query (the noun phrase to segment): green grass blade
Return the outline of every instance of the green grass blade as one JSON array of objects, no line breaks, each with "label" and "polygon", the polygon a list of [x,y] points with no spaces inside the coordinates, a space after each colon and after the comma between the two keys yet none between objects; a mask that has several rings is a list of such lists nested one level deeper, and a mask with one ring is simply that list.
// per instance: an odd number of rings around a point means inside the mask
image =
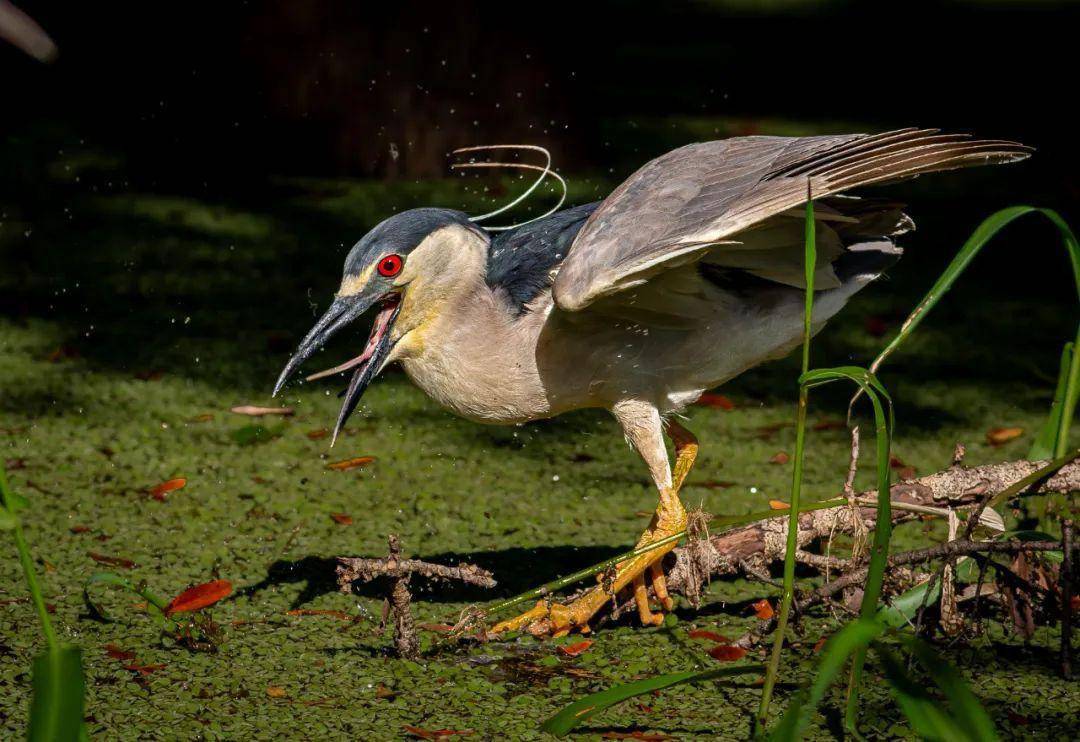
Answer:
[{"label": "green grass blade", "polygon": [[147,601],[149,607],[154,608],[151,614],[164,620],[164,612],[169,602],[147,589],[144,585],[135,585],[128,580],[114,573],[98,572],[91,575],[84,584],[83,592],[84,602],[90,611],[104,621],[113,621],[111,617],[100,604],[94,601],[91,596],[91,588],[97,584],[103,584],[121,588],[140,596]]},{"label": "green grass blade", "polygon": [[656,676],[613,687],[575,701],[547,720],[541,726],[542,730],[559,737],[565,736],[577,726],[595,714],[614,705],[633,697],[681,684],[760,673],[765,669],[763,665],[745,665],[732,667],[717,668],[701,671],[687,671]]},{"label": "green grass blade", "polygon": [[925,642],[915,637],[910,637],[904,642],[948,699],[954,717],[958,720],[960,726],[972,739],[987,742],[997,739],[997,733],[993,723],[983,707],[957,670]]},{"label": "green grass blade", "polygon": [[991,498],[987,503],[986,508],[994,508],[1001,503],[1009,500],[1023,493],[1027,490],[1035,487],[1040,483],[1048,479],[1059,470],[1080,456],[1080,449],[1051,461],[1045,466],[1023,478]]},{"label": "green grass blade", "polygon": [[[800,507],[809,388],[800,383],[796,415],[796,436],[790,508],[783,575],[783,585],[775,637],[770,655],[755,727],[760,732],[764,727],[778,671],[794,590],[794,577],[796,562],[798,520]],[[809,370],[814,284],[816,268],[816,229],[813,203],[808,179],[805,223],[804,250],[804,270],[805,282],[804,327],[802,350],[802,374],[806,375]]]},{"label": "green grass blade", "polygon": [[7,514],[8,528],[12,534],[30,596],[38,616],[42,632],[49,649],[55,652],[60,646],[48,613],[42,591],[36,575],[32,555],[22,530],[21,524],[16,512],[26,506],[26,501],[11,490],[6,477],[6,469],[0,459],[0,505]]},{"label": "green grass blade", "polygon": [[[952,261],[905,321],[897,335],[892,339],[870,365],[870,370],[876,373],[885,360],[910,336],[927,315],[938,303],[985,245],[1004,228],[1020,217],[1034,213],[1041,214],[1056,227],[1068,254],[1078,297],[1080,297],[1080,243],[1065,220],[1055,210],[1021,205],[999,210],[982,221],[958,252]],[[1056,458],[1062,456],[1068,448],[1068,433],[1077,402],[1080,397],[1080,353],[1072,353],[1062,398],[1064,402],[1059,415],[1051,412],[1051,418],[1057,425],[1050,448]],[[1047,438],[1039,437],[1039,443],[1048,443],[1051,436],[1047,433]],[[1078,330],[1075,347],[1080,347],[1080,328]]]},{"label": "green grass blade", "polygon": [[85,684],[81,660],[81,651],[76,647],[64,646],[54,649],[50,649],[36,657],[33,664],[33,694],[31,702],[28,738],[31,742],[66,742],[85,738],[83,718]]},{"label": "green grass blade", "polygon": [[882,634],[884,627],[876,621],[859,618],[848,624],[829,639],[823,648],[817,667],[817,674],[811,686],[793,699],[781,720],[771,732],[769,738],[775,742],[793,742],[800,739],[811,715],[819,705],[848,660],[855,653],[866,649],[869,643]]},{"label": "green grass blade", "polygon": [[1048,419],[1040,431],[1028,452],[1027,458],[1033,462],[1053,458],[1061,420],[1061,416],[1065,403],[1064,399],[1071,370],[1071,363],[1075,344],[1070,342],[1064,346],[1060,360],[1058,380]]},{"label": "green grass blade", "polygon": [[1080,297],[1080,244],[1063,218],[1053,210],[1027,206],[1015,206],[999,210],[985,219],[975,230],[958,252],[950,264],[904,322],[896,337],[892,339],[871,365],[870,369],[875,372],[881,365],[918,326],[951,287],[989,240],[1004,228],[1020,217],[1032,213],[1040,213],[1047,217],[1058,229],[1068,251],[1078,294]]},{"label": "green grass blade", "polygon": [[874,643],[874,649],[884,670],[885,676],[890,688],[900,707],[916,734],[926,740],[940,740],[944,742],[971,742],[980,738],[969,736],[957,720],[949,716],[941,706],[937,699],[930,696],[922,685],[912,678],[896,655],[880,643]]},{"label": "green grass blade", "polygon": [[1054,457],[1063,456],[1068,449],[1069,435],[1072,419],[1080,394],[1080,353],[1076,353],[1076,348],[1080,346],[1080,328],[1078,328],[1077,338],[1073,345],[1074,350],[1071,356],[1070,365],[1063,396],[1064,400],[1057,419],[1058,428],[1054,448]]},{"label": "green grass blade", "polygon": [[[998,540],[1003,541],[1013,540],[1026,541],[1054,541],[1059,539],[1052,535],[1041,531],[1033,530],[1020,530],[1016,531],[1006,532],[999,535]],[[1037,557],[1046,561],[1061,564],[1064,560],[1064,555],[1063,551],[1045,551],[1037,553]]]},{"label": "green grass blade", "polygon": [[[941,592],[939,580],[929,580],[908,590],[891,600],[877,611],[877,620],[884,625],[893,628],[902,628],[910,625],[922,604],[931,605],[939,599]],[[929,596],[926,595],[932,581],[933,585]]]},{"label": "green grass blade", "polygon": [[[873,618],[877,613],[884,577],[892,531],[890,489],[890,455],[891,441],[895,420],[890,397],[884,387],[870,370],[851,366],[805,372],[800,378],[800,384],[808,388],[840,380],[849,380],[858,385],[861,392],[867,395],[873,406],[875,422],[876,461],[879,497],[868,571],[860,613],[863,618]],[[855,732],[858,692],[866,652],[864,648],[855,653],[848,689],[848,700],[845,722],[850,732]],[[888,402],[887,410],[882,404],[882,397]]]}]

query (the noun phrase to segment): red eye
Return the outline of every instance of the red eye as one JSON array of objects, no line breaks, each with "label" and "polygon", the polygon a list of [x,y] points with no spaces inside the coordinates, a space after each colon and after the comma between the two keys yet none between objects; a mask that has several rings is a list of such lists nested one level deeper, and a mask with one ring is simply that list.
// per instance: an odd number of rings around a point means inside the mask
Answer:
[{"label": "red eye", "polygon": [[388,277],[396,276],[401,270],[403,266],[403,262],[401,256],[394,254],[390,254],[381,259],[378,265],[378,271],[381,276]]}]

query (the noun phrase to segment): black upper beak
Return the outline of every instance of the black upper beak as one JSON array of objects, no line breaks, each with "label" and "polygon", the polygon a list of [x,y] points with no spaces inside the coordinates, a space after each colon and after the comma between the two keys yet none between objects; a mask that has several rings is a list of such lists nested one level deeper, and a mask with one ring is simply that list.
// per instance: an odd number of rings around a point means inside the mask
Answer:
[{"label": "black upper beak", "polygon": [[324,345],[339,330],[360,316],[378,301],[383,300],[383,310],[388,316],[380,312],[381,322],[378,318],[369,343],[375,342],[367,361],[357,367],[344,394],[344,399],[333,433],[332,445],[345,422],[358,403],[363,393],[381,368],[393,345],[390,330],[400,308],[396,295],[369,295],[364,292],[356,296],[336,297],[326,312],[309,332],[283,370],[272,393],[276,395],[301,364]]},{"label": "black upper beak", "polygon": [[304,338],[298,348],[281,373],[275,385],[272,396],[276,396],[288,380],[307,359],[326,344],[330,337],[343,327],[362,315],[374,302],[374,298],[367,298],[362,295],[345,297],[336,296],[328,309]]}]

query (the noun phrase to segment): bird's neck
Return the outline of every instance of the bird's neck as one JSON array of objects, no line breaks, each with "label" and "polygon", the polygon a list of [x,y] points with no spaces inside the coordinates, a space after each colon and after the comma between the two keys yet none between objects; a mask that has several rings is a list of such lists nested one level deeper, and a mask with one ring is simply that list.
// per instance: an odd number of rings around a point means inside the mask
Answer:
[{"label": "bird's neck", "polygon": [[406,307],[410,291],[406,291],[396,329],[404,316],[407,322],[389,360],[400,361],[413,382],[432,398],[457,414],[476,421],[492,423],[514,423],[545,416],[549,413],[549,406],[536,370],[535,353],[536,338],[547,312],[529,312],[524,314],[514,311],[502,292],[493,291],[486,282],[486,246],[457,256],[452,274],[436,286],[425,286],[422,304]]},{"label": "bird's neck", "polygon": [[[435,335],[466,325],[474,330],[484,330],[482,315],[489,311],[496,311],[499,303],[485,280],[489,245],[488,239],[468,230],[447,230],[444,239],[421,245],[409,258],[427,266],[424,274],[411,281],[403,293],[402,306],[394,326],[396,341],[395,360],[418,356]],[[429,254],[418,255],[421,249]]]}]

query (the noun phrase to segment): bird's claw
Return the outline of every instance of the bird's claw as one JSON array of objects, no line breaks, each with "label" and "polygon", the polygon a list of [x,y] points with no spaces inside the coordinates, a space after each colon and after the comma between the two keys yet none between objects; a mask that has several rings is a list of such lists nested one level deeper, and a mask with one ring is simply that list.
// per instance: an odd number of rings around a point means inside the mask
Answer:
[{"label": "bird's claw", "polygon": [[591,632],[587,622],[589,616],[585,616],[583,620],[579,620],[578,612],[572,609],[574,604],[569,606],[540,599],[535,607],[515,617],[496,624],[491,631],[495,634],[523,630],[535,636],[551,636],[557,638],[568,634],[575,629],[583,633]]},{"label": "bird's claw", "polygon": [[[515,617],[494,625],[491,634],[519,631],[524,631],[538,637],[560,638],[574,631],[584,634],[591,633],[589,622],[597,611],[612,597],[610,587],[601,584],[568,605],[542,599],[531,609]],[[626,587],[633,595],[641,622],[645,626],[658,626],[663,623],[665,612],[671,612],[675,603],[668,593],[664,573],[658,560],[644,568]],[[647,573],[654,595],[662,610],[654,612],[649,603],[649,592],[646,580]]]}]

